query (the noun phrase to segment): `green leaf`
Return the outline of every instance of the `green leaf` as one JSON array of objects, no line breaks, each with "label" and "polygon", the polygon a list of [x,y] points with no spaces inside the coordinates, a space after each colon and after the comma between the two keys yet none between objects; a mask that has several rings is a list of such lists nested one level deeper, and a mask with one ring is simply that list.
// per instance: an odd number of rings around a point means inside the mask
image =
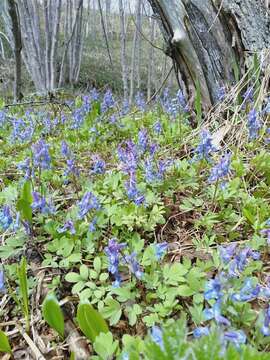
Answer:
[{"label": "green leaf", "polygon": [[33,200],[32,195],[32,187],[31,183],[28,179],[24,184],[22,188],[21,194],[19,199],[17,202],[17,210],[20,212],[22,219],[29,221],[31,224],[32,220],[32,209],[31,205]]},{"label": "green leaf", "polygon": [[111,359],[116,351],[118,346],[118,341],[113,341],[113,336],[111,332],[107,332],[106,334],[103,333],[99,334],[94,343],[94,349],[97,354],[104,360]]},{"label": "green leaf", "polygon": [[94,262],[94,270],[98,273],[100,272],[101,268],[101,261],[100,257],[95,257]]},{"label": "green leaf", "polygon": [[87,338],[93,342],[94,342],[96,337],[101,333],[105,333],[109,332],[108,326],[107,325],[105,321],[101,315],[98,311],[94,309],[90,303],[86,301],[82,301],[79,305],[78,307],[77,314],[77,319],[79,326],[81,330]]},{"label": "green leaf", "polygon": [[51,294],[47,295],[42,305],[42,314],[46,322],[63,338],[64,338],[64,317],[60,306],[55,295],[51,293]]},{"label": "green leaf", "polygon": [[28,291],[27,270],[27,265],[25,257],[23,257],[21,261],[19,266],[17,268],[17,273],[19,281],[19,290],[22,301],[21,302],[22,309],[26,320],[26,325],[27,331],[28,333],[30,325],[29,322],[29,312]]},{"label": "green leaf", "polygon": [[185,282],[186,280],[183,276],[187,274],[188,270],[184,265],[179,263],[176,263],[172,265],[167,264],[164,266],[163,273],[164,279],[166,283],[166,284],[173,285],[177,285],[181,282]]},{"label": "green leaf", "polygon": [[67,282],[76,283],[80,281],[81,279],[81,278],[80,274],[73,272],[68,273],[66,274],[65,279]]},{"label": "green leaf", "polygon": [[8,338],[7,337],[4,332],[0,330],[0,352],[10,353],[10,354],[12,353]]},{"label": "green leaf", "polygon": [[195,293],[194,290],[193,290],[187,285],[180,285],[178,288],[178,295],[183,297],[187,297],[193,295]]},{"label": "green leaf", "polygon": [[80,276],[83,280],[87,280],[89,275],[88,267],[84,264],[80,266]]},{"label": "green leaf", "polygon": [[105,300],[105,304],[106,306],[101,310],[102,314],[106,319],[109,318],[110,320],[110,325],[112,326],[117,324],[122,314],[121,306],[119,302],[114,299],[110,297]]}]

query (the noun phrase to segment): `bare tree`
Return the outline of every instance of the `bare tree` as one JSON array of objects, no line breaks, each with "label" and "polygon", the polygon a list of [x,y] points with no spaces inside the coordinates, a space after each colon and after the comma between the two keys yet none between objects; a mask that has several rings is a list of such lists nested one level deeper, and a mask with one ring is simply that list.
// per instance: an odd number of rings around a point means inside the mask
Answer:
[{"label": "bare tree", "polygon": [[232,66],[235,61],[240,62],[242,55],[259,50],[270,47],[270,14],[265,2],[261,0],[203,0],[149,0],[154,12],[158,16],[165,41],[167,45],[167,54],[171,56],[182,75],[186,88],[193,92],[196,81],[200,81],[203,102],[209,106],[218,100],[218,92],[221,85],[228,81],[232,81]]},{"label": "bare tree", "polygon": [[119,0],[119,13],[120,17],[121,35],[121,55],[122,75],[123,85],[124,99],[127,100],[128,98],[128,76],[126,50],[126,36],[125,17],[125,13],[124,9],[123,2],[122,0]]},{"label": "bare tree", "polygon": [[11,25],[11,29],[13,40],[13,49],[15,62],[14,83],[14,101],[18,101],[21,97],[21,83],[22,85],[21,76],[21,55],[22,45],[21,32],[19,18],[18,9],[15,0],[8,0],[8,11],[10,19]]}]

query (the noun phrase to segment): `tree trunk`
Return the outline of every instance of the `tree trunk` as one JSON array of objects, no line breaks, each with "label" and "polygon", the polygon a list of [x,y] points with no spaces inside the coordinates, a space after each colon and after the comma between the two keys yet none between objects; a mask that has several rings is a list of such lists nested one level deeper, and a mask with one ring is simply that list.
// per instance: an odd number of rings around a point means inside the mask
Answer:
[{"label": "tree trunk", "polygon": [[159,19],[165,42],[167,46],[166,53],[172,57],[183,78],[187,91],[194,92],[195,82],[200,81],[202,99],[207,108],[218,101],[218,91],[222,85],[233,80],[232,67],[235,61],[241,65],[240,60],[244,58],[248,53],[257,51],[270,47],[270,16],[266,1],[259,0],[148,0]]},{"label": "tree trunk", "polygon": [[15,64],[14,89],[14,101],[18,101],[20,99],[21,95],[21,57],[22,43],[20,25],[19,20],[19,16],[17,6],[15,0],[8,0],[8,4],[9,14],[11,21],[12,32],[14,44],[13,48],[14,52]]},{"label": "tree trunk", "polygon": [[124,9],[123,2],[122,0],[119,0],[119,14],[120,18],[121,36],[121,55],[122,75],[123,85],[124,99],[128,101],[128,74],[126,58],[126,40],[125,13]]}]

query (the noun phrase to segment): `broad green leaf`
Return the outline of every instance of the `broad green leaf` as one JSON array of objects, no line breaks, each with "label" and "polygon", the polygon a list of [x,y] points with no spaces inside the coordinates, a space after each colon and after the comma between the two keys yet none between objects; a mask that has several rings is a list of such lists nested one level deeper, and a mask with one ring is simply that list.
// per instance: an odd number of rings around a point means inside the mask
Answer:
[{"label": "broad green leaf", "polygon": [[107,320],[109,317],[110,321],[110,325],[112,326],[117,324],[122,314],[122,311],[120,303],[114,299],[110,297],[105,300],[105,306],[101,311],[102,314]]},{"label": "broad green leaf", "polygon": [[47,295],[42,305],[42,314],[46,322],[55,330],[56,330],[61,337],[64,338],[64,317],[60,306],[54,294],[50,293],[52,294]]},{"label": "broad green leaf", "polygon": [[178,295],[183,297],[187,297],[193,295],[195,292],[187,285],[180,285],[178,288]]},{"label": "broad green leaf", "polygon": [[10,353],[10,354],[12,353],[8,338],[7,337],[4,332],[0,330],[0,352]]},{"label": "broad green leaf", "polygon": [[88,267],[84,264],[80,266],[80,275],[83,280],[87,280],[89,275],[89,272]]},{"label": "broad green leaf", "polygon": [[73,272],[69,272],[71,273],[66,274],[65,279],[67,282],[76,283],[80,281],[81,279],[81,278],[80,274]]},{"label": "broad green leaf", "polygon": [[27,270],[27,265],[25,257],[23,257],[21,261],[19,266],[17,268],[17,272],[19,280],[19,290],[21,298],[21,304],[22,308],[26,321],[27,332],[28,330],[29,332],[29,310],[28,293],[28,289]]},{"label": "broad green leaf", "polygon": [[93,342],[94,342],[96,337],[101,333],[105,333],[109,332],[109,331],[108,327],[105,321],[99,312],[93,308],[93,307],[90,303],[86,301],[82,301],[79,305],[78,307],[77,314],[77,320],[80,328],[86,337]]}]

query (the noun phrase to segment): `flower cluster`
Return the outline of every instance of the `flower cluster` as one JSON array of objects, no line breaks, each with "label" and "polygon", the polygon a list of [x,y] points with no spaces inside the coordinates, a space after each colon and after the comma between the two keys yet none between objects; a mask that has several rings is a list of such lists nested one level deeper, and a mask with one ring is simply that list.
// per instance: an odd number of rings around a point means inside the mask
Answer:
[{"label": "flower cluster", "polygon": [[24,143],[27,142],[31,140],[34,133],[34,126],[32,122],[29,124],[25,121],[22,119],[14,119],[13,122],[13,130],[11,134],[11,142],[16,143],[16,142],[20,143]]},{"label": "flower cluster", "polygon": [[101,104],[101,109],[102,113],[104,113],[111,109],[113,109],[115,105],[115,101],[113,97],[112,91],[109,88],[104,95],[103,100]]},{"label": "flower cluster", "polygon": [[106,166],[106,165],[105,161],[101,159],[98,155],[94,155],[92,158],[93,160],[93,164],[91,168],[90,173],[95,174],[104,174]]},{"label": "flower cluster", "polygon": [[51,165],[51,159],[49,151],[49,145],[42,139],[32,145],[33,161],[34,166],[41,169],[49,169]]},{"label": "flower cluster", "polygon": [[210,177],[209,175],[208,181],[211,183],[217,182],[219,180],[224,178],[228,175],[230,171],[231,159],[231,153],[228,153],[222,157],[219,162],[219,163],[214,166],[211,170]]},{"label": "flower cluster", "polygon": [[59,234],[60,233],[63,233],[69,231],[71,235],[74,235],[76,232],[73,221],[71,220],[69,220],[65,222],[64,226],[58,229]]},{"label": "flower cluster", "polygon": [[109,261],[109,265],[108,270],[113,275],[115,279],[114,284],[115,287],[119,287],[121,283],[121,278],[119,268],[121,260],[123,265],[128,265],[131,273],[137,278],[141,279],[143,275],[136,257],[137,256],[135,252],[127,255],[123,253],[124,248],[126,248],[126,244],[123,243],[119,244],[115,238],[109,240],[108,246],[104,249]]},{"label": "flower cluster", "polygon": [[262,125],[258,118],[258,114],[256,110],[257,109],[253,109],[249,112],[248,116],[248,120],[247,124],[249,133],[249,138],[252,140],[256,139],[258,136],[259,130],[261,129]]},{"label": "flower cluster", "polygon": [[212,143],[212,137],[210,133],[206,130],[204,128],[201,132],[200,137],[201,140],[194,152],[195,154],[195,160],[201,160],[205,159],[207,161],[211,161],[211,157],[210,157],[213,152],[218,151]]},{"label": "flower cluster", "polygon": [[146,107],[146,104],[145,99],[142,93],[140,92],[138,92],[135,97],[135,103],[137,107],[140,111],[145,111]]},{"label": "flower cluster", "polygon": [[32,193],[33,199],[32,206],[31,204],[32,209],[37,211],[41,213],[42,214],[50,214],[55,212],[54,206],[53,205],[51,201],[49,202],[46,201],[46,198],[39,193],[35,191],[33,192]]},{"label": "flower cluster", "polygon": [[99,210],[101,207],[99,202],[96,196],[91,192],[86,192],[81,200],[78,205],[79,209],[79,218],[82,219],[92,210]]}]

